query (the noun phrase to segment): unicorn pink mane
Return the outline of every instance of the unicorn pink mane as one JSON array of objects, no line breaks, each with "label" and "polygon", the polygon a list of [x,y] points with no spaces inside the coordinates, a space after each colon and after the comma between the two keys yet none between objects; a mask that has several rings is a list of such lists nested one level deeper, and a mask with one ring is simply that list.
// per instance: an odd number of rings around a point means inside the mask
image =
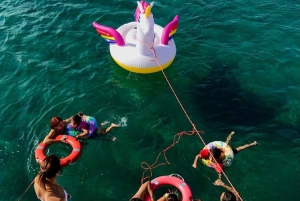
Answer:
[{"label": "unicorn pink mane", "polygon": [[143,8],[143,12],[141,12],[138,6],[137,6],[134,16],[136,22],[138,22],[139,16],[141,13],[143,14],[148,6],[148,3],[142,0],[140,2]]}]

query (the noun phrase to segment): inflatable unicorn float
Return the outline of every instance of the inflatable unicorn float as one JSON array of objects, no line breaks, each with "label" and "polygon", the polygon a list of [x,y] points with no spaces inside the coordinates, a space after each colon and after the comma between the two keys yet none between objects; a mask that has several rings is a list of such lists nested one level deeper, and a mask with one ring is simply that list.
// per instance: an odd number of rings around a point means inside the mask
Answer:
[{"label": "inflatable unicorn float", "polygon": [[168,24],[164,28],[154,23],[154,19],[151,10],[154,4],[153,1],[150,5],[144,1],[139,1],[134,16],[134,21],[123,25],[116,30],[110,27],[104,26],[93,21],[93,26],[104,39],[104,40],[110,44],[110,54],[117,64],[129,71],[137,73],[154,73],[166,68],[173,62],[176,54],[176,46],[173,37],[177,29],[179,18],[177,14],[174,19]]}]

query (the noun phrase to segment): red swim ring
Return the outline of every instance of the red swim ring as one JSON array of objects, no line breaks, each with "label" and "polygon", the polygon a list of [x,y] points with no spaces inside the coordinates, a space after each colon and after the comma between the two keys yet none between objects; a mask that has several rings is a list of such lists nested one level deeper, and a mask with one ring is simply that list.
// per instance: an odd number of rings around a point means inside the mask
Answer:
[{"label": "red swim ring", "polygon": [[[54,138],[56,140],[61,140],[62,138],[66,138],[66,143],[72,146],[73,150],[72,150],[71,154],[64,158],[61,158],[60,160],[60,164],[62,167],[67,165],[76,161],[80,155],[81,151],[81,145],[74,137],[66,135],[59,135]],[[48,145],[43,142],[41,142],[37,147],[35,151],[35,157],[37,162],[39,163],[44,160],[45,157],[46,159],[45,153],[44,153]]]},{"label": "red swim ring", "polygon": [[[192,200],[192,193],[188,185],[185,183],[183,178],[181,176],[180,178],[176,177],[173,175],[170,175],[166,176],[161,176],[156,178],[151,181],[151,187],[153,191],[159,187],[159,186],[166,185],[170,185],[178,189],[181,193],[182,197],[182,201],[188,201]],[[145,197],[145,201],[151,201],[149,194],[146,194]]]}]

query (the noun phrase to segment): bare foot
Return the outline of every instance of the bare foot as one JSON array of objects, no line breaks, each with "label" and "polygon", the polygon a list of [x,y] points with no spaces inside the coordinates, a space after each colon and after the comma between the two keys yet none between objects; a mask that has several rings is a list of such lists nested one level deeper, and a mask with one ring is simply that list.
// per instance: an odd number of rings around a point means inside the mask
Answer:
[{"label": "bare foot", "polygon": [[101,126],[107,125],[106,124],[110,122],[106,121],[104,122],[103,123],[102,121]]},{"label": "bare foot", "polygon": [[197,165],[195,164],[193,164],[192,167],[197,168]]},{"label": "bare foot", "polygon": [[116,139],[116,137],[114,137],[113,136],[112,141],[115,141]]},{"label": "bare foot", "polygon": [[224,184],[221,180],[222,179],[217,179],[213,184],[217,186],[220,186]]}]

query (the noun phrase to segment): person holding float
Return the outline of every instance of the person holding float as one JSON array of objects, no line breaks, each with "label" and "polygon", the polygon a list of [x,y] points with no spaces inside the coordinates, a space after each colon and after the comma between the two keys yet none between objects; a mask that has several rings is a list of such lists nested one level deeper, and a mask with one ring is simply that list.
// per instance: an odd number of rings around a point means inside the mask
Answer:
[{"label": "person holding float", "polygon": [[150,5],[144,1],[139,1],[134,16],[134,21],[123,25],[116,30],[112,28],[101,25],[93,21],[93,26],[99,34],[103,37],[105,41],[109,43],[110,49],[110,53],[115,62],[123,68],[129,71],[137,73],[154,73],[166,68],[173,62],[176,54],[176,46],[173,37],[177,30],[179,18],[178,15],[168,24],[164,28],[156,24],[155,24],[152,12],[154,1]]},{"label": "person holding float", "polygon": [[[84,116],[82,112],[80,112],[77,114],[72,116],[71,119],[71,123],[69,123],[67,127],[67,131],[68,135],[75,137],[76,139],[81,138],[88,138],[92,137],[95,133],[102,134],[107,134],[112,128],[119,127],[119,125],[113,123],[108,127],[106,129],[102,127],[98,128],[98,125],[96,120],[94,117],[85,115]],[[108,122],[105,122],[100,125],[103,126]],[[114,137],[113,142],[115,139]]]},{"label": "person holding float", "polygon": [[50,121],[50,127],[51,129],[47,136],[44,138],[43,143],[48,145],[49,144],[54,143],[58,141],[66,142],[64,138],[57,139],[55,138],[59,135],[61,135],[66,133],[66,124],[71,121],[71,117],[67,119],[63,120],[59,117],[58,116],[54,116]]},{"label": "person holding float", "polygon": [[[188,185],[186,184],[184,180],[180,175],[176,174],[170,174],[172,175],[161,176],[156,178],[151,181],[151,188],[154,192],[159,186],[169,185],[179,190],[180,194],[171,192],[164,195],[160,198],[159,197],[158,201],[175,201],[179,200],[184,201],[189,201],[193,200],[192,197],[192,192]],[[145,201],[150,201],[150,197],[147,193],[145,196]]]},{"label": "person holding float", "polygon": [[49,133],[40,144],[36,147],[35,154],[35,158],[37,162],[37,163],[41,164],[41,163],[46,157],[45,152],[48,146],[53,143],[62,142],[68,144],[72,147],[72,151],[69,155],[65,157],[60,159],[60,166],[66,166],[75,162],[79,157],[81,153],[81,144],[74,137],[66,135],[67,131],[67,129],[66,124],[71,121],[71,117],[65,120],[61,120],[63,119],[55,115],[50,121],[50,125],[51,129]]},{"label": "person holding float", "polygon": [[192,166],[197,169],[197,163],[199,158],[201,158],[203,163],[207,166],[216,170],[217,173],[219,173],[219,178],[221,178],[221,173],[224,169],[226,167],[230,166],[233,160],[235,155],[239,152],[245,149],[258,144],[255,140],[253,143],[252,143],[241,146],[237,148],[233,148],[229,146],[230,141],[234,132],[232,131],[227,138],[228,139],[224,142],[220,141],[215,141],[208,144],[200,151],[200,153],[195,156],[195,158],[194,162]]},{"label": "person holding float", "polygon": [[155,201],[154,192],[157,188],[165,185],[169,185],[179,190],[181,192],[179,193],[173,191],[165,194],[156,201],[202,201],[199,199],[193,199],[191,190],[188,185],[184,182],[184,180],[180,175],[176,174],[172,174],[170,175],[157,177],[150,182],[148,181],[142,184],[138,191],[137,192],[130,200],[131,201]]},{"label": "person holding float", "polygon": [[149,181],[148,181],[144,183],[143,183],[138,190],[130,200],[131,201],[144,201],[145,199],[145,195],[148,194],[150,198],[151,201],[155,201],[153,191],[152,189]]}]

